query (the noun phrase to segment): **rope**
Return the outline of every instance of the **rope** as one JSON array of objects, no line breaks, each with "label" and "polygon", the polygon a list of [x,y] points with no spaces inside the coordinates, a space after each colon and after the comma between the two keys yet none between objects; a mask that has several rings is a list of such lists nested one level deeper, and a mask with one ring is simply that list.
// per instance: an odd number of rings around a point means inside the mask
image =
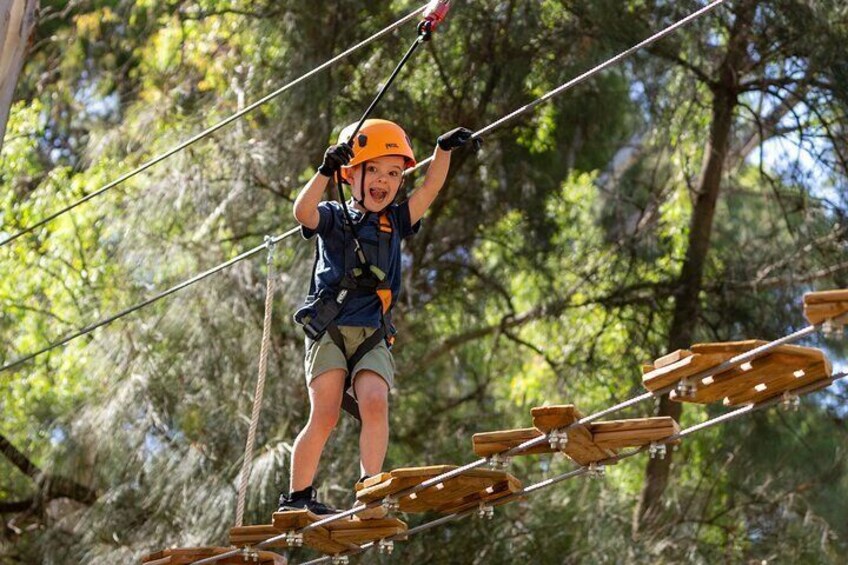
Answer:
[{"label": "rope", "polygon": [[[134,312],[191,285],[196,283],[239,262],[256,254],[267,247],[266,242],[233,258],[170,288],[154,296],[91,325],[85,327],[70,335],[39,350],[16,359],[0,367],[0,372],[16,367],[42,354],[52,350],[75,339]],[[275,244],[299,232],[299,226],[271,239],[272,243]]]},{"label": "rope", "polygon": [[[749,404],[681,431],[657,443],[668,444],[674,441],[708,428],[725,423],[751,413],[773,406],[783,400],[778,396],[757,404]],[[521,489],[496,501],[500,505],[523,496],[527,496],[568,479],[586,474],[591,470],[588,464]],[[445,516],[410,529],[396,535],[383,539],[387,541],[405,540],[413,535],[457,520],[475,512],[477,508],[472,508],[467,510]],[[601,465],[609,465],[642,453],[646,450],[647,445],[639,448],[628,451],[598,462]],[[377,541],[362,545],[359,549],[343,554],[349,556],[363,553],[378,546]],[[333,556],[326,556],[302,563],[300,565],[316,565],[332,561]],[[818,385],[814,384],[796,390],[798,396],[816,390]],[[847,377],[848,373],[843,372],[832,376],[831,382]]]},{"label": "rope", "polygon": [[[550,91],[535,101],[528,104],[476,132],[472,138],[477,138],[501,125],[507,121],[535,107],[541,103],[573,87],[638,50],[654,42],[686,24],[726,2],[726,0],[715,0],[714,2],[682,19],[654,35],[617,55],[574,79]],[[0,368],[0,372],[18,365],[54,348],[104,325],[154,301],[153,299],[89,327],[73,335],[34,353],[16,360]],[[414,168],[406,170],[404,174],[410,174],[431,161],[432,156],[418,163]],[[190,280],[189,284],[178,285],[181,289],[197,280]],[[298,231],[300,227],[295,227],[288,234]],[[264,247],[260,246],[251,251],[257,252]],[[415,12],[406,17],[410,18],[419,12]],[[285,238],[286,234],[278,237]]]},{"label": "rope", "polygon": [[[647,46],[663,38],[728,1],[726,0],[716,0],[710,4],[694,12],[666,28],[578,76],[572,79],[522,107],[486,126],[472,135],[470,139],[477,139],[516,117],[528,111],[562,93],[569,90]],[[432,156],[420,162],[414,167],[405,172],[411,173],[432,161]]]},{"label": "rope", "polygon": [[273,263],[274,246],[271,242],[271,238],[266,236],[267,258],[267,276],[262,338],[257,380],[250,423],[243,462],[240,474],[240,483],[238,493],[235,527],[241,526],[243,521],[247,488],[252,466],[255,439],[261,408],[267,371],[267,363],[270,341],[273,301],[275,286]]},{"label": "rope", "polygon": [[427,7],[424,5],[364,40],[351,47],[250,105],[159,155],[152,158],[141,165],[117,178],[91,193],[0,242],[1,247],[39,228],[88,201],[113,188],[222,128],[275,98],[299,83],[325,69],[371,42],[379,38],[414,18]]},{"label": "rope", "polygon": [[[550,434],[545,434],[527,441],[515,447],[486,458],[481,459],[436,476],[416,485],[393,494],[392,498],[399,499],[421,491],[483,465],[496,457],[510,457],[521,453],[531,448],[548,442]],[[655,392],[648,392],[592,414],[558,430],[563,431],[594,421],[604,416],[634,405],[640,402],[665,393],[672,388],[671,386]],[[756,351],[760,355],[788,342],[797,340],[810,333],[805,329],[780,338],[741,355],[735,357],[720,365],[723,371],[737,366],[754,358],[750,354]],[[376,500],[366,504],[358,503],[348,510],[317,521],[299,530],[298,533],[304,533],[356,514],[363,510],[381,505],[382,500]],[[240,549],[196,561],[191,565],[198,565],[214,563],[221,559],[239,554]],[[260,549],[286,539],[287,532],[261,542],[252,547]],[[678,434],[665,439],[666,443],[685,435]],[[717,423],[728,419],[728,414],[716,418]],[[831,381],[845,377],[844,373],[831,377]],[[693,426],[694,431],[702,429],[703,425]],[[744,407],[736,411],[740,413],[751,408]],[[776,403],[781,400],[779,397],[768,402]],[[803,392],[812,385],[798,389]],[[712,374],[717,372],[714,367]]]}]

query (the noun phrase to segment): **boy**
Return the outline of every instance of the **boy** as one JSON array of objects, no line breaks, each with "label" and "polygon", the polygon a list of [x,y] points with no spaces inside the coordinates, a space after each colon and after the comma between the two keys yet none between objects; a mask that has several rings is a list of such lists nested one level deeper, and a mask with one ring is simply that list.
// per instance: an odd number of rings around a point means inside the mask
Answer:
[{"label": "boy", "polygon": [[[394,364],[390,350],[394,332],[388,315],[397,298],[401,282],[401,241],[419,231],[421,218],[443,187],[450,163],[450,151],[461,146],[473,136],[471,131],[460,127],[439,137],[432,161],[420,188],[407,200],[399,204],[392,204],[403,180],[404,171],[416,163],[409,139],[401,126],[386,120],[366,119],[351,146],[346,143],[356,125],[349,126],[341,133],[339,144],[328,147],[318,173],[303,187],[294,204],[294,214],[306,239],[318,235],[315,264],[307,302],[294,316],[307,333],[305,367],[311,409],[309,419],[293,445],[289,493],[280,496],[280,511],[306,508],[316,514],[333,514],[340,511],[318,501],[312,484],[323,448],[337,422],[341,406],[361,420],[360,445],[361,481],[381,471],[388,444],[388,392],[393,385]],[[340,202],[321,200],[330,178],[338,175],[351,187],[352,197],[347,213]],[[386,513],[379,507],[361,512],[360,518],[380,517]]]}]

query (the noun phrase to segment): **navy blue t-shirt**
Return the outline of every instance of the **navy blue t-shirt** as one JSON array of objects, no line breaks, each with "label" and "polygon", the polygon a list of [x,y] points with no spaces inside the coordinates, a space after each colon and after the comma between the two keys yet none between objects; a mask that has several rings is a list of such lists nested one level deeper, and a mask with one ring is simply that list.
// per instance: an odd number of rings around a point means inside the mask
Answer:
[{"label": "navy blue t-shirt", "polygon": [[[334,201],[325,201],[318,204],[319,222],[315,230],[302,226],[301,231],[304,238],[309,239],[318,234],[316,263],[307,301],[325,288],[337,288],[344,275],[346,244],[352,258],[353,240],[349,232],[346,237],[344,232],[345,218],[341,203]],[[392,204],[385,209],[391,222],[393,231],[390,246],[388,267],[385,271],[392,291],[393,305],[397,300],[401,287],[401,241],[418,232],[421,222],[411,225],[408,200],[398,204]],[[378,328],[381,324],[381,302],[376,293],[350,295],[336,320],[336,325]],[[378,257],[379,241],[378,234],[379,214],[369,213],[358,229],[359,238],[368,259],[373,265],[379,265]],[[357,224],[364,215],[349,204],[348,208],[352,219]]]}]

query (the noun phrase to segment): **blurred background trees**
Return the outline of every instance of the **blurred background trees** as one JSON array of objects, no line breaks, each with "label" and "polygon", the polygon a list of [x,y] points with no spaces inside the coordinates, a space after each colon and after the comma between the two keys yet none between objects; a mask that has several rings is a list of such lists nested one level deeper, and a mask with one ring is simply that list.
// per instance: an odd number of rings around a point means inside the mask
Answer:
[{"label": "blurred background trees", "polygon": [[[448,185],[405,252],[407,270],[398,314],[398,392],[392,399],[392,439],[387,466],[468,462],[473,432],[526,425],[531,406],[573,402],[587,413],[640,393],[640,363],[692,342],[777,337],[803,326],[799,297],[807,290],[848,286],[846,211],[848,75],[848,8],[838,0],[736,0],[613,69],[487,136],[482,152],[457,152]],[[1,563],[126,563],[162,546],[222,544],[234,516],[236,485],[256,375],[264,290],[264,259],[259,256],[0,376]],[[410,2],[43,1],[11,107],[0,159],[0,212],[6,236],[16,232],[246,105],[414,9]],[[323,72],[246,117],[35,233],[0,249],[0,358],[5,363],[235,255],[292,226],[291,201],[342,127],[359,116],[414,35],[412,23]],[[836,562],[848,545],[845,386],[834,386],[807,399],[800,414],[765,412],[692,438],[664,463],[631,459],[612,468],[605,483],[573,480],[500,510],[494,523],[468,520],[413,538],[400,548],[403,560],[435,563],[628,561],[753,560]],[[437,135],[458,125],[478,129],[704,4],[660,0],[457,1],[448,22],[405,70],[377,112],[406,126],[420,157],[430,153]],[[279,280],[268,380],[246,522],[265,523],[286,483],[290,444],[309,411],[302,373],[302,336],[289,317],[306,292],[313,254],[311,244],[292,237],[276,249]],[[325,454],[319,474],[320,491],[334,504],[349,505],[358,468],[355,426],[344,418]],[[716,413],[713,409],[664,403],[634,407],[625,415],[673,414],[689,425]],[[569,468],[557,458],[516,459],[513,472],[528,482]],[[816,337],[804,343],[826,348],[838,367],[845,367],[845,343]]]}]

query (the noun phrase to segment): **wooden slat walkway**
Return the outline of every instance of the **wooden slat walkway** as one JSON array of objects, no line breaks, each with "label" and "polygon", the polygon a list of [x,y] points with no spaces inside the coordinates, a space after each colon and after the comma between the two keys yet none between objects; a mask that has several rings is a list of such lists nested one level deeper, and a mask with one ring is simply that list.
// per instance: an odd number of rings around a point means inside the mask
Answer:
[{"label": "wooden slat walkway", "polygon": [[[679,431],[679,425],[670,417],[657,417],[589,423],[585,425],[577,425],[564,431],[568,438],[564,453],[580,465],[585,465],[606,459],[614,455],[616,449],[631,447],[640,447],[673,435]],[[581,413],[572,405],[533,408],[531,412],[536,427],[478,433],[472,439],[474,452],[479,456],[486,457],[514,448],[526,441],[540,437],[554,430],[572,425],[582,417]],[[547,442],[522,451],[521,455],[547,454],[559,451],[559,447],[553,447]]]},{"label": "wooden slat walkway", "polygon": [[[480,469],[471,469],[458,476],[446,480],[436,485],[409,496],[405,496],[398,501],[400,512],[414,513],[434,511],[444,513],[452,512],[454,508],[468,503],[473,500],[479,501],[497,492],[504,496],[521,488],[521,483],[514,477],[503,471]],[[427,467],[401,468],[372,477],[365,481],[362,489],[357,492],[357,501],[366,503],[379,500],[421,483],[428,479],[455,469],[457,466],[429,466]]]},{"label": "wooden slat walkway", "polygon": [[[362,520],[355,518],[346,518],[313,529],[303,534],[303,545],[320,552],[331,555],[339,554],[359,545],[399,534],[407,530],[407,524],[393,516],[380,519]],[[230,543],[236,547],[251,546],[282,534],[299,530],[326,517],[317,515],[305,510],[300,511],[278,512],[273,514],[272,524],[235,527],[230,530]],[[273,543],[273,547],[288,547],[286,539]]]},{"label": "wooden slat walkway", "polygon": [[[142,558],[142,565],[188,565],[198,560],[231,551],[230,547],[195,547],[193,548],[174,548],[162,550]],[[258,561],[246,561],[243,555],[233,556],[221,559],[218,563],[225,565],[242,565],[249,563],[260,565],[286,565],[287,561],[283,556],[267,551],[258,551],[257,556]]]},{"label": "wooden slat walkway", "polygon": [[[708,404],[721,402],[729,407],[752,402],[759,402],[826,379],[831,373],[831,365],[820,349],[790,345],[782,345],[737,368],[722,371],[710,376],[696,379],[694,393],[682,394],[676,390],[671,391],[670,398],[677,401]],[[687,350],[679,350],[660,358],[644,369],[643,384],[648,390],[657,391],[715,367],[730,359],[767,343],[759,340],[697,344]]]}]

